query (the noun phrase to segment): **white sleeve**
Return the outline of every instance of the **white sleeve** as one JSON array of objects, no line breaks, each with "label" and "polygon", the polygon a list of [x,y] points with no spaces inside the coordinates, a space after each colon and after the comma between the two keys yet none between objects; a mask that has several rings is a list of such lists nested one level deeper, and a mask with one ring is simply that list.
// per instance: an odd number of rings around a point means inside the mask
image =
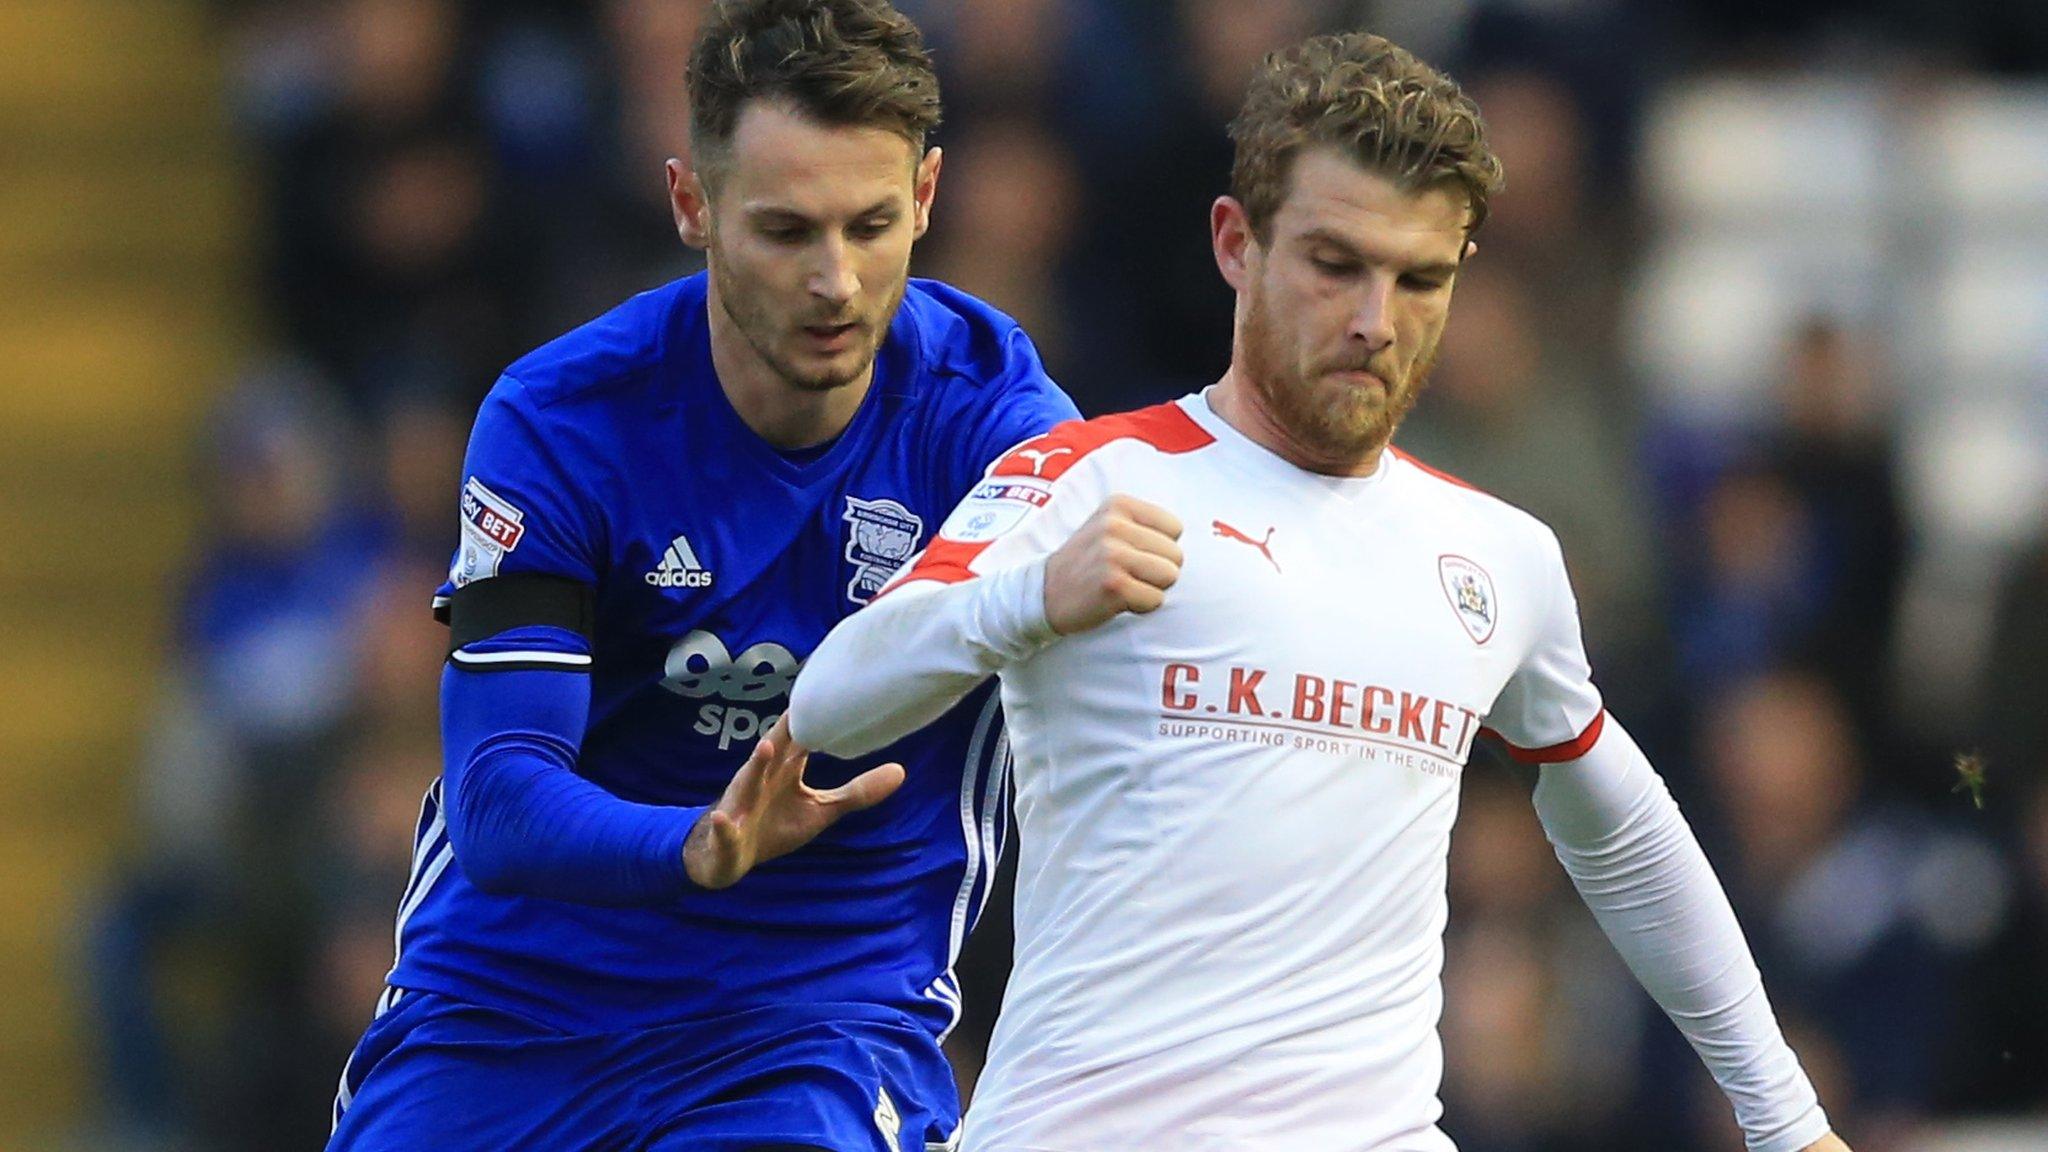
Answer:
[{"label": "white sleeve", "polygon": [[1070,471],[1056,481],[1000,474],[1007,457],[954,510],[928,549],[910,562],[868,606],[837,625],[807,661],[792,691],[788,717],[793,738],[805,747],[846,758],[874,751],[937,719],[988,676],[1031,655],[1057,638],[1044,613],[1045,561],[1094,510],[1090,478]]},{"label": "white sleeve", "polygon": [[1527,652],[1488,711],[1486,728],[1506,743],[1513,758],[1526,763],[1547,763],[1575,758],[1598,741],[1603,706],[1584,650],[1577,606],[1556,537],[1545,533],[1536,586],[1540,591]]},{"label": "white sleeve", "polygon": [[1533,800],[1546,833],[1582,898],[1636,977],[1686,1037],[1732,1103],[1751,1152],[1796,1152],[1824,1136],[1830,1128],[1811,1084],[1781,1034],[1748,946],[1717,878],[1661,777],[1617,722],[1596,727],[1596,740],[1581,758],[1543,766]]}]

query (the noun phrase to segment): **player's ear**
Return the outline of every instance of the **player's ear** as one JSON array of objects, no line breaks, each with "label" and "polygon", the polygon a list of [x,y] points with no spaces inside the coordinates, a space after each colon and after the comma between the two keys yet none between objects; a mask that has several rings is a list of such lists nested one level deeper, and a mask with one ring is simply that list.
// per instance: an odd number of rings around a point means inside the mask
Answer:
[{"label": "player's ear", "polygon": [[1250,260],[1253,247],[1258,243],[1244,205],[1234,197],[1222,196],[1213,203],[1211,213],[1212,246],[1219,270],[1226,281],[1234,290],[1244,291],[1250,280]]},{"label": "player's ear", "polygon": [[1469,260],[1476,254],[1479,249],[1475,241],[1468,239],[1465,244],[1463,252],[1460,258],[1460,263]]},{"label": "player's ear", "polygon": [[709,244],[709,200],[699,175],[677,158],[669,158],[664,166],[672,212],[679,235],[684,243],[694,248],[702,249]]},{"label": "player's ear", "polygon": [[943,163],[943,150],[934,146],[928,150],[917,166],[913,191],[914,205],[914,237],[921,239],[930,227],[931,212]]}]

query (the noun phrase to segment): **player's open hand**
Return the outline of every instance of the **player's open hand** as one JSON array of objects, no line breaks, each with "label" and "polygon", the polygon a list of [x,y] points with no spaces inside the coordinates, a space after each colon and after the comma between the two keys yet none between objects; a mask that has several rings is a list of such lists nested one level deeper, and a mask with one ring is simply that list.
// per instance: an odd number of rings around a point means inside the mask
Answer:
[{"label": "player's open hand", "polygon": [[809,751],[793,740],[785,717],[761,740],[716,805],[694,827],[684,846],[685,867],[691,880],[702,888],[721,889],[740,881],[756,864],[789,853],[809,842],[844,815],[876,805],[893,793],[906,778],[902,765],[893,763],[870,769],[837,789],[812,789],[802,780]]},{"label": "player's open hand", "polygon": [[1162,605],[1166,591],[1177,581],[1184,554],[1177,542],[1183,530],[1180,520],[1164,508],[1121,493],[1110,497],[1079,530],[1048,558],[1045,571],[1045,605],[1048,622],[1057,633],[1069,635],[1089,630],[1124,612],[1148,613]]}]

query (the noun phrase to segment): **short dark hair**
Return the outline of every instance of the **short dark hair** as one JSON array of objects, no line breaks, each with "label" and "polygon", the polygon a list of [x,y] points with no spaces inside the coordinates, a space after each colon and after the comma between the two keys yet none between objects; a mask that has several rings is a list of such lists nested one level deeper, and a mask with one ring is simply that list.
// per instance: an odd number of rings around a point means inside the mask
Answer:
[{"label": "short dark hair", "polygon": [[805,115],[827,125],[883,128],[902,136],[922,155],[925,138],[940,122],[940,94],[936,73],[917,26],[886,0],[716,0],[693,50],[687,72],[692,152],[700,169],[718,164],[747,102],[758,99],[785,100]]},{"label": "short dark hair", "polygon": [[1490,147],[1477,105],[1452,79],[1387,39],[1362,32],[1318,37],[1268,56],[1252,82],[1243,107],[1229,129],[1236,146],[1231,193],[1242,202],[1256,236],[1269,242],[1271,222],[1290,189],[1293,163],[1305,147],[1334,146],[1369,170],[1381,173],[1406,190],[1457,187],[1469,197],[1467,236],[1476,233],[1487,217],[1489,197],[1503,185],[1503,166]]}]

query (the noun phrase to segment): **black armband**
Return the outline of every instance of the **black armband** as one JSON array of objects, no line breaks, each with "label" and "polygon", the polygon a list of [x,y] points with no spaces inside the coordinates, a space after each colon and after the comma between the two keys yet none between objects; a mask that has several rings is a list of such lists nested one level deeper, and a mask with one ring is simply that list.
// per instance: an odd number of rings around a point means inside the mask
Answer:
[{"label": "black armband", "polygon": [[468,645],[515,628],[535,626],[556,627],[577,633],[594,646],[595,589],[590,585],[567,578],[535,574],[511,574],[477,581],[459,588],[435,608],[436,617],[450,627],[449,649],[452,653]]}]

